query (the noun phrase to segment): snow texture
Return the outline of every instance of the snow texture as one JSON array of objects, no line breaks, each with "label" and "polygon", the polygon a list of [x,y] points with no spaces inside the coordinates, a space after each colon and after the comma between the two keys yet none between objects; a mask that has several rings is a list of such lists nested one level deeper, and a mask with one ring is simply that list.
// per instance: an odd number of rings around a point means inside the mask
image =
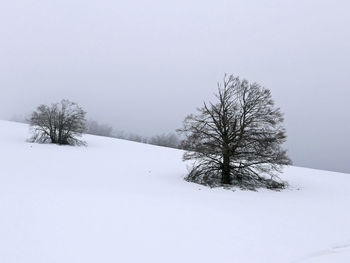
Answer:
[{"label": "snow texture", "polygon": [[29,143],[24,140],[29,137],[27,125],[0,120],[0,263],[8,263],[145,262],[213,262],[322,263],[327,262],[350,263],[350,175],[296,167],[287,167],[282,177],[290,182],[290,187],[280,192],[266,190],[252,191],[212,189],[183,181],[186,171],[186,164],[182,162],[182,151],[97,136],[85,136],[88,147],[76,147]]}]

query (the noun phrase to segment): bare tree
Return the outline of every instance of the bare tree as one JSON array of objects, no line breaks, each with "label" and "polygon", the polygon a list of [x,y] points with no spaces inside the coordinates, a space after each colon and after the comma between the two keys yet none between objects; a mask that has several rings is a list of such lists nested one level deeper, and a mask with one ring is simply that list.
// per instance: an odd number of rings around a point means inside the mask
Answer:
[{"label": "bare tree", "polygon": [[283,166],[291,164],[291,162],[282,146],[286,139],[286,133],[282,125],[283,119],[280,109],[275,107],[269,90],[256,83],[249,84],[247,80],[241,80],[237,77],[225,75],[223,84],[218,84],[217,103],[204,103],[203,107],[198,109],[198,113],[190,115],[185,119],[183,128],[178,130],[187,137],[182,143],[182,147],[187,150],[184,155],[184,160],[194,160],[194,165],[186,179],[195,182],[212,186],[223,185],[237,185],[241,187],[255,189],[256,187],[279,188],[285,187],[286,183],[280,180],[277,176]]},{"label": "bare tree", "polygon": [[30,141],[44,143],[53,143],[63,145],[81,145],[85,143],[77,138],[81,136],[85,129],[85,117],[86,113],[79,105],[68,100],[63,100],[59,103],[55,103],[50,106],[44,105],[40,105],[32,114],[29,120],[33,135]]}]

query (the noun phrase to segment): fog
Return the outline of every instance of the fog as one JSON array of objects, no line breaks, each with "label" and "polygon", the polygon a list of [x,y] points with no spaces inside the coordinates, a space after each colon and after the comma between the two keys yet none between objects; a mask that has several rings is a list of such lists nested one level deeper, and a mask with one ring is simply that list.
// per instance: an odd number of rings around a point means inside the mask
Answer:
[{"label": "fog", "polygon": [[27,115],[39,104],[55,102],[65,98],[79,103],[88,112],[88,116],[102,123],[108,123],[117,129],[148,136],[172,131],[180,127],[183,119],[205,101],[213,99],[217,82],[222,80],[224,73],[230,73],[260,84],[271,90],[276,103],[284,111],[288,138],[286,145],[295,165],[338,171],[350,172],[350,108],[349,104],[350,18],[350,2],[345,0],[273,1],[221,1],[120,1],[62,0],[58,1],[36,0],[2,1],[0,9],[0,119],[9,119],[16,115]]}]

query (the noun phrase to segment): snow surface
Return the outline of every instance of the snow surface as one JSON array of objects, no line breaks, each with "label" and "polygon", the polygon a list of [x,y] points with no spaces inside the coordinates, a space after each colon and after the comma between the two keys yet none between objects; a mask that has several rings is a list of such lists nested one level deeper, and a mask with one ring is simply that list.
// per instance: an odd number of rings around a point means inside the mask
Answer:
[{"label": "snow surface", "polygon": [[186,173],[186,164],[182,162],[182,151],[96,136],[84,136],[89,147],[77,147],[35,144],[24,141],[29,137],[27,125],[0,120],[0,263],[18,263],[135,262],[251,262],[286,263],[301,262],[309,263],[338,262],[350,262],[350,175],[289,166],[282,177],[290,182],[290,188],[281,192],[262,190],[256,192],[236,190],[212,189],[185,182],[183,178]]}]

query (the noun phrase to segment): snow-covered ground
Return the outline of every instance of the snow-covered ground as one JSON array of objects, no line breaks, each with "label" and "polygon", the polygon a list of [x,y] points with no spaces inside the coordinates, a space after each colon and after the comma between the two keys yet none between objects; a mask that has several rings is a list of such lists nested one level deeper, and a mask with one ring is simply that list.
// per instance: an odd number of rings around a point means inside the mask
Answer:
[{"label": "snow-covered ground", "polygon": [[290,188],[281,192],[262,190],[256,192],[236,190],[212,189],[185,182],[186,164],[181,161],[182,151],[96,136],[85,136],[89,147],[76,147],[35,144],[24,142],[29,137],[27,125],[0,120],[0,263],[27,263],[154,262],[264,262],[271,263],[313,262],[350,263],[350,175],[295,167],[287,168],[283,176],[291,184]]}]

